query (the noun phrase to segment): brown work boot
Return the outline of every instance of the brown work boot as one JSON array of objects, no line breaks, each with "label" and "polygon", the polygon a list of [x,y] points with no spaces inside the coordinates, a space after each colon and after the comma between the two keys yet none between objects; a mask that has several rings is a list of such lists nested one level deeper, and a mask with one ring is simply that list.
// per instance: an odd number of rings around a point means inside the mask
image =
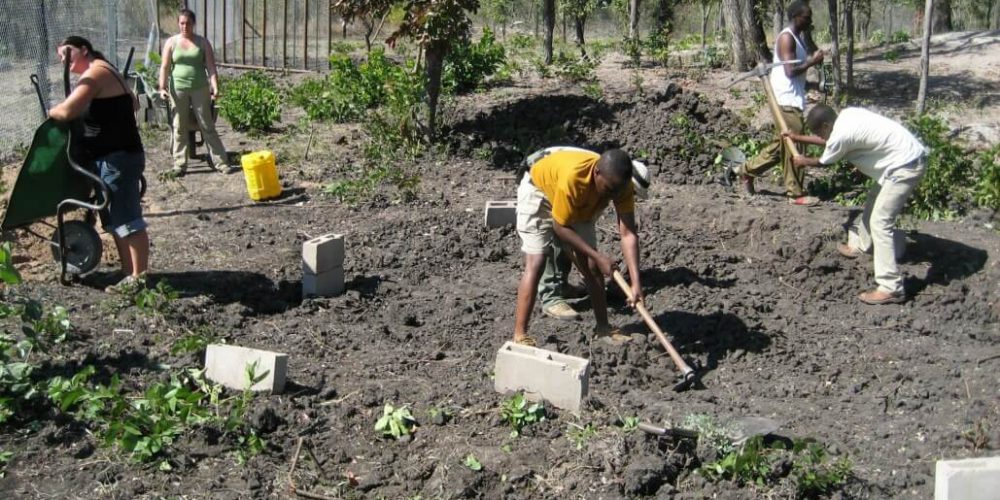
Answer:
[{"label": "brown work boot", "polygon": [[576,320],[580,318],[579,313],[570,306],[564,302],[558,302],[548,306],[543,306],[542,310],[545,315],[560,320]]},{"label": "brown work boot", "polygon": [[820,201],[817,197],[805,195],[800,197],[789,198],[789,203],[793,205],[809,207],[816,206]]}]

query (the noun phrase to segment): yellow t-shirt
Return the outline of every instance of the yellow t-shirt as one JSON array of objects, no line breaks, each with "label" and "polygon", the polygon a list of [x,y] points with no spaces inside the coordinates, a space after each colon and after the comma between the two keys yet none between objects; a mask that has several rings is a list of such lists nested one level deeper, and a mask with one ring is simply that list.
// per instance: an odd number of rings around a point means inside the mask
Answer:
[{"label": "yellow t-shirt", "polygon": [[[552,206],[552,219],[563,226],[595,220],[608,205],[609,199],[600,200],[593,181],[599,154],[587,151],[559,151],[547,155],[531,166],[530,172],[532,183],[545,194]],[[618,214],[634,213],[634,194],[632,183],[628,182],[626,187],[614,202],[615,208]]]}]

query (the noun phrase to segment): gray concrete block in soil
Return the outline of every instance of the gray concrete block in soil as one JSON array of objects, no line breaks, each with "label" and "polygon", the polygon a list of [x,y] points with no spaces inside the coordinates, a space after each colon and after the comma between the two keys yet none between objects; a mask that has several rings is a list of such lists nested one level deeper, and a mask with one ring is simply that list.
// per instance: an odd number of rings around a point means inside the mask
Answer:
[{"label": "gray concrete block in soil", "polygon": [[319,274],[334,268],[342,268],[345,256],[344,235],[331,233],[303,242],[302,255],[304,272]]},{"label": "gray concrete block in soil", "polygon": [[345,289],[345,275],[343,267],[333,267],[326,271],[316,274],[304,272],[302,280],[302,289],[304,297],[315,296],[334,296],[342,294]]},{"label": "gray concrete block in soil", "polygon": [[516,224],[516,200],[500,200],[498,201],[492,200],[486,202],[485,211],[485,224],[487,228],[495,228]]},{"label": "gray concrete block in soil", "polygon": [[508,341],[498,351],[494,370],[495,390],[501,393],[523,392],[526,398],[535,401],[543,400],[558,408],[569,411],[579,416],[583,401],[588,393],[589,360],[533,347],[521,345]]},{"label": "gray concrete block in soil", "polygon": [[1000,497],[1000,456],[956,460],[939,460],[936,464],[934,500],[994,500]]},{"label": "gray concrete block in soil", "polygon": [[243,390],[248,386],[247,367],[256,362],[254,370],[255,377],[264,377],[259,381],[249,388],[254,391],[269,391],[274,394],[278,394],[283,391],[286,379],[287,369],[287,354],[230,345],[212,344],[207,346],[205,359],[206,375],[209,379],[231,389]]}]

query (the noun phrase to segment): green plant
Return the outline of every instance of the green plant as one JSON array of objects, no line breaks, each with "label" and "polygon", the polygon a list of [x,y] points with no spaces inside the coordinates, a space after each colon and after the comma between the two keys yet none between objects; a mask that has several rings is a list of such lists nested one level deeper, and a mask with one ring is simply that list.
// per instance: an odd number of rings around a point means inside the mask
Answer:
[{"label": "green plant", "polygon": [[148,56],[151,64],[147,65],[142,61],[135,62],[135,71],[141,78],[143,86],[142,92],[148,94],[155,94],[157,90],[159,74],[158,74],[162,61],[160,54],[156,52],[149,52]]},{"label": "green plant", "polygon": [[664,66],[668,66],[670,54],[670,35],[668,29],[665,28],[657,30],[652,30],[643,44],[648,55],[660,63]]},{"label": "green plant", "polygon": [[891,36],[889,41],[892,43],[905,43],[910,41],[911,37],[907,31],[903,30],[898,30],[893,32]]},{"label": "green plant", "polygon": [[753,436],[738,448],[727,453],[718,460],[704,465],[699,469],[700,473],[710,480],[729,479],[741,484],[749,483],[763,486],[770,481],[773,464],[771,455],[761,436]]},{"label": "green plant", "polygon": [[6,471],[6,467],[10,461],[13,457],[13,453],[8,451],[0,451],[0,479],[4,478]]},{"label": "green plant", "polygon": [[139,310],[145,313],[152,314],[164,314],[168,312],[172,309],[174,301],[179,297],[179,293],[174,289],[164,280],[160,280],[154,288],[148,288],[145,283],[146,282],[139,280],[134,291],[123,293],[126,295],[132,295],[134,303]]},{"label": "green plant", "polygon": [[845,484],[851,475],[852,463],[847,457],[841,457],[832,462],[829,461],[829,453],[825,445],[810,439],[794,440],[792,449],[793,459],[793,475],[796,481],[796,489],[799,496],[811,498],[831,493]]},{"label": "green plant", "polygon": [[896,63],[899,59],[900,55],[900,51],[897,47],[893,47],[885,52],[884,55],[885,60],[890,63]]},{"label": "green plant", "polygon": [[569,427],[566,433],[567,437],[574,445],[577,450],[582,450],[589,440],[598,434],[597,428],[593,424],[589,423],[583,427],[573,423],[569,423],[568,426]]},{"label": "green plant", "polygon": [[417,423],[406,406],[396,408],[392,405],[388,403],[384,406],[382,415],[376,423],[374,429],[384,437],[390,437],[397,439],[405,435],[408,435],[416,431]]},{"label": "green plant", "polygon": [[886,33],[881,29],[877,29],[871,33],[869,39],[869,43],[874,46],[880,46],[887,42],[887,38]]},{"label": "green plant", "polygon": [[969,155],[956,143],[950,138],[948,125],[942,118],[928,115],[908,119],[905,124],[929,150],[925,174],[912,195],[905,212],[924,219],[948,219],[962,214],[972,199],[975,182],[974,156]]},{"label": "green plant", "polygon": [[621,42],[621,50],[628,58],[630,67],[637,68],[641,65],[642,49],[642,41],[636,38],[632,38],[625,36]]},{"label": "green plant", "polygon": [[585,83],[582,87],[584,94],[588,97],[596,101],[599,101],[603,99],[603,89],[600,83],[595,81]]},{"label": "green plant", "polygon": [[484,27],[482,37],[476,42],[466,41],[454,45],[446,56],[443,71],[443,87],[446,91],[459,93],[472,91],[479,87],[489,77],[495,74],[506,63],[506,54],[503,45],[497,42],[493,33],[489,28]]},{"label": "green plant", "polygon": [[1000,210],[1000,144],[996,144],[992,148],[982,151],[975,157],[974,164],[977,180],[973,190],[973,198],[980,207],[996,210]]},{"label": "green plant", "polygon": [[559,52],[553,57],[553,61],[550,70],[552,75],[569,82],[588,82],[596,80],[595,70],[598,63],[599,62],[591,58],[585,58],[569,55]]},{"label": "green plant", "polygon": [[190,332],[181,338],[174,342],[170,349],[171,355],[184,354],[200,352],[206,349],[207,346],[218,341],[218,337],[213,333],[209,327],[205,325],[201,325],[196,331]]},{"label": "green plant", "polygon": [[275,122],[280,121],[281,101],[281,96],[272,78],[262,72],[252,71],[231,79],[223,79],[222,84],[222,96],[217,103],[220,115],[229,122],[233,129],[255,133],[269,130]]},{"label": "green plant", "polygon": [[473,471],[477,472],[482,470],[482,465],[478,459],[474,455],[470,453],[465,457],[463,461],[463,465]]},{"label": "green plant", "polygon": [[525,427],[538,422],[544,421],[546,413],[543,403],[529,403],[522,393],[517,393],[503,402],[500,410],[501,418],[509,424],[512,428],[511,437],[518,437],[523,429]]},{"label": "green plant", "polygon": [[630,416],[621,418],[621,428],[623,432],[628,433],[634,432],[638,428],[639,420],[638,416]]}]

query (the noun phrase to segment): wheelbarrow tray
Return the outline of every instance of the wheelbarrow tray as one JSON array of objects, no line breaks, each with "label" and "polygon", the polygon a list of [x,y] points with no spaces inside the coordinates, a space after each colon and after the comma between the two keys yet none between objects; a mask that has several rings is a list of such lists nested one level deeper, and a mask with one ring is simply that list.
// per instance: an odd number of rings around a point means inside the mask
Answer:
[{"label": "wheelbarrow tray", "polygon": [[94,184],[71,168],[67,150],[71,125],[63,122],[47,119],[36,131],[24,162],[19,172],[10,196],[7,209],[0,227],[4,231],[22,227],[57,214],[58,205],[65,199],[85,200],[90,199]]}]

